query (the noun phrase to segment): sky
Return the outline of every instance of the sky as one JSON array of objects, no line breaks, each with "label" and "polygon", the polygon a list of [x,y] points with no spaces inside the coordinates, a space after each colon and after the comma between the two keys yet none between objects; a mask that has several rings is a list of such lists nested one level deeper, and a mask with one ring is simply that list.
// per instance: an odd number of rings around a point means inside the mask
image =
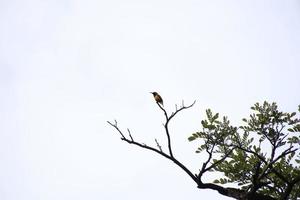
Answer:
[{"label": "sky", "polygon": [[[107,124],[107,120],[117,120],[122,131],[129,127],[133,136],[138,141],[155,146],[155,137],[166,149],[166,140],[162,125],[164,117],[149,92],[156,91],[161,94],[168,113],[175,110],[175,104],[180,105],[182,100],[187,104],[197,101],[194,107],[179,114],[170,124],[174,155],[196,174],[205,158],[205,154],[194,154],[197,143],[190,143],[186,138],[199,129],[207,107],[228,117],[234,125],[239,125],[243,117],[250,116],[250,107],[256,102],[275,101],[283,111],[295,111],[300,103],[300,36],[300,2],[296,0],[285,1],[275,0],[217,1],[121,0],[104,1],[100,0],[13,0],[7,1],[1,0],[0,8],[0,200],[71,200],[128,199],[134,200],[171,199],[230,199],[210,190],[199,190],[190,178],[172,163],[159,156],[123,142],[115,130]],[[219,175],[209,174],[203,178],[208,183]]]}]

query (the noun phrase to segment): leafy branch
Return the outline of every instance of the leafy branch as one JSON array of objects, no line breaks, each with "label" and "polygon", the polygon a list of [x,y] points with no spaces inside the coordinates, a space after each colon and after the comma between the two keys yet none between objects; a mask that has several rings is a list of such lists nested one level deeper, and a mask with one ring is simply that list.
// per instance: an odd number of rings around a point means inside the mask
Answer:
[{"label": "leafy branch", "polygon": [[[201,153],[205,152],[208,156],[200,168],[198,173],[193,173],[174,156],[169,129],[169,124],[174,117],[180,112],[193,106],[195,102],[187,106],[182,101],[182,105],[178,108],[175,104],[175,111],[170,114],[158,103],[157,104],[165,116],[164,128],[167,139],[167,152],[164,152],[162,147],[156,138],[155,140],[156,148],[134,140],[128,128],[125,135],[118,126],[117,121],[112,122],[108,122],[119,134],[122,140],[126,142],[154,152],[164,157],[173,162],[190,176],[199,189],[210,189],[218,191],[222,195],[242,200],[287,200],[291,199],[296,200],[300,199],[300,155],[299,151],[300,147],[300,119],[296,117],[296,112],[290,113],[280,112],[275,102],[271,104],[265,102],[262,104],[257,103],[251,108],[254,112],[248,119],[244,118],[245,125],[238,127],[232,126],[227,117],[220,118],[218,113],[214,113],[209,109],[206,110],[206,119],[201,121],[202,129],[192,134],[188,139],[190,141],[199,141],[200,143],[195,153]],[[210,171],[214,171],[223,173],[223,177],[215,180],[211,183],[204,183],[202,180],[203,175]],[[238,184],[236,188],[220,186],[229,183]],[[300,114],[300,105],[298,110]]]}]

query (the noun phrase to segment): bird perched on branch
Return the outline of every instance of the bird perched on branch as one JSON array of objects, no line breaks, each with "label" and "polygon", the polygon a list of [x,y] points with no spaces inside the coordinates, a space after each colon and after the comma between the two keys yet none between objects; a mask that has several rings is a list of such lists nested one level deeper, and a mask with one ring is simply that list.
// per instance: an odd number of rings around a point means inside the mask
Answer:
[{"label": "bird perched on branch", "polygon": [[161,96],[156,92],[149,92],[152,93],[156,102],[161,104],[163,107],[163,100]]}]

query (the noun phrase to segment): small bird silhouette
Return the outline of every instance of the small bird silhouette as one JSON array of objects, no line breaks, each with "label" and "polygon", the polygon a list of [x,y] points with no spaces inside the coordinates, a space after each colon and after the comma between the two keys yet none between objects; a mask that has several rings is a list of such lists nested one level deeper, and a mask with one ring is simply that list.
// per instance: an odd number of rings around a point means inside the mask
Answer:
[{"label": "small bird silhouette", "polygon": [[152,93],[156,102],[161,104],[163,107],[163,100],[161,96],[156,92],[149,92]]}]

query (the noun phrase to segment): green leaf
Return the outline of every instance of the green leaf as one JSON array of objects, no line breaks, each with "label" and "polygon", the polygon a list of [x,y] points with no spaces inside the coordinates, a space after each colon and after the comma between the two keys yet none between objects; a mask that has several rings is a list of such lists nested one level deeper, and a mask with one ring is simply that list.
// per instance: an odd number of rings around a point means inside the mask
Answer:
[{"label": "green leaf", "polygon": [[292,112],[294,113],[291,113],[290,117],[294,117],[296,114],[296,112]]},{"label": "green leaf", "polygon": [[214,180],[213,183],[218,184],[221,182],[218,180]]},{"label": "green leaf", "polygon": [[300,124],[295,125],[294,127],[290,128],[288,128],[288,131],[293,132],[300,132]]},{"label": "green leaf", "polygon": [[190,136],[188,139],[189,142],[190,140],[190,142],[196,139],[194,136]]},{"label": "green leaf", "polygon": [[228,180],[224,178],[221,178],[220,181],[221,184],[225,184],[228,183]]},{"label": "green leaf", "polygon": [[207,109],[206,112],[207,118],[210,120],[212,117],[212,111],[209,109]]},{"label": "green leaf", "polygon": [[203,128],[207,128],[208,124],[209,123],[205,120],[202,120],[201,123],[203,127]]},{"label": "green leaf", "polygon": [[212,122],[214,122],[217,118],[218,120],[219,114],[220,113],[216,113],[212,118]]}]

